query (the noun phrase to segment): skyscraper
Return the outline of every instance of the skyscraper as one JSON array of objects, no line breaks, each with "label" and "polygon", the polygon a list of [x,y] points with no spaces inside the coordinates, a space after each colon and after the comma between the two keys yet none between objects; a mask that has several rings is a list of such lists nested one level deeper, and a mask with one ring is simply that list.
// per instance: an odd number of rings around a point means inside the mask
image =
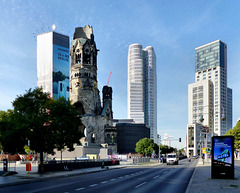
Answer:
[{"label": "skyscraper", "polygon": [[[232,126],[232,90],[227,87],[227,45],[221,41],[218,40],[199,47],[195,49],[195,83],[189,84],[188,89],[188,135],[191,127],[197,129],[197,128],[202,129],[199,125],[200,124],[209,128],[209,133],[212,135],[216,135],[220,136],[225,134]],[[195,146],[190,148],[189,144],[194,142],[187,136],[188,149],[189,147],[194,155],[199,153],[200,149],[197,150],[197,146],[199,147],[198,141],[201,141],[200,136],[196,135],[196,133],[200,133],[200,131],[195,131]],[[210,145],[210,139],[209,142]]]},{"label": "skyscraper", "polygon": [[55,98],[62,97],[69,98],[69,37],[52,31],[47,33],[39,34],[37,37],[37,83],[38,87],[42,87],[44,92],[50,93],[51,97]]},{"label": "skyscraper", "polygon": [[128,59],[128,118],[133,120],[137,123],[142,123],[146,124],[146,126],[150,127],[150,138],[157,142],[157,86],[156,63],[156,58],[155,53],[153,47],[149,46],[144,49],[143,50],[142,45],[138,44],[133,44],[129,46]]}]

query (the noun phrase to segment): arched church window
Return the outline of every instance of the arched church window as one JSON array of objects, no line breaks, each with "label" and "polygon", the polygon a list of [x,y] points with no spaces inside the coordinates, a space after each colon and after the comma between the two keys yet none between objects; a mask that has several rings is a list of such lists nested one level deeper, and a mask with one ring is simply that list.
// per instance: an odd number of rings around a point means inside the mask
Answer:
[{"label": "arched church window", "polygon": [[84,108],[82,103],[78,102],[74,104],[74,107],[75,105],[77,112],[78,110],[80,115],[84,115],[85,113]]}]

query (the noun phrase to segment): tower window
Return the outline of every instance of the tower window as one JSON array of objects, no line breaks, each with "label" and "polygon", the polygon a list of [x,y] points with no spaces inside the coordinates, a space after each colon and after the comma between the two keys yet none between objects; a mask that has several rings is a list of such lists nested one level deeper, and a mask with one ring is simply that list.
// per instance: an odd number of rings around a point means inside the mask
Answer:
[{"label": "tower window", "polygon": [[79,64],[81,63],[81,54],[79,53],[80,54],[76,54],[76,63]]}]

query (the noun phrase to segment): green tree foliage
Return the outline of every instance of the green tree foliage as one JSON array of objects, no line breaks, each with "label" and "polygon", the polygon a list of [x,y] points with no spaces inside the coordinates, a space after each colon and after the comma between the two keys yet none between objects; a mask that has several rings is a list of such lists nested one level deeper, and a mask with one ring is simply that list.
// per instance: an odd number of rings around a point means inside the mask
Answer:
[{"label": "green tree foliage", "polygon": [[158,152],[158,145],[154,143],[155,142],[151,139],[147,138],[144,138],[140,140],[136,143],[136,146],[135,151],[140,154],[146,154],[144,155],[148,154],[147,155],[154,153],[153,152],[154,149],[157,154]]},{"label": "green tree foliage", "polygon": [[50,129],[55,131],[55,143],[57,150],[61,151],[65,149],[67,147],[71,151],[75,150],[74,149],[74,145],[75,143],[79,143],[79,139],[84,135],[80,132],[79,125],[80,127],[81,123],[80,117],[78,111],[76,111],[74,106],[70,104],[70,101],[66,101],[66,99],[62,97],[57,100],[51,100],[49,106],[50,125],[52,129]]},{"label": "green tree foliage", "polygon": [[0,138],[1,148],[4,152],[11,153],[15,153],[19,152],[20,153],[24,153],[24,149],[23,147],[25,143],[25,140],[26,136],[23,129],[15,127],[16,123],[17,123],[12,110],[7,110],[9,111],[0,111]]},{"label": "green tree foliage", "polygon": [[236,149],[240,149],[240,121],[238,121],[236,125],[233,129],[227,131],[225,135],[226,136],[234,136],[234,148]]},{"label": "green tree foliage", "polygon": [[185,150],[183,149],[185,148],[182,148],[178,150],[178,155],[184,155]]},{"label": "green tree foliage", "polygon": [[176,149],[172,147],[166,145],[162,145],[162,143],[160,146],[161,154],[165,154],[169,153],[176,152]]},{"label": "green tree foliage", "polygon": [[[54,149],[56,148],[59,150],[66,146],[70,151],[74,150],[73,144],[78,143],[80,138],[82,137],[82,133],[80,132],[79,127],[81,124],[80,118],[77,111],[75,109],[70,103],[70,102],[62,98],[55,100],[49,97],[49,94],[43,93],[42,89],[37,88],[33,90],[29,89],[26,94],[18,96],[13,103],[14,110],[11,113],[8,120],[8,124],[6,124],[6,121],[0,121],[0,126],[2,123],[1,130],[5,129],[3,132],[4,139],[2,138],[2,144],[4,147],[4,151],[6,151],[14,153],[19,151],[19,148],[23,149],[24,145],[26,145],[28,140],[30,140],[30,149],[40,153],[40,166],[43,162],[43,152],[54,154]],[[11,140],[12,143],[11,150],[9,146],[6,146],[4,140],[6,136]],[[17,143],[12,141],[17,139]]]}]

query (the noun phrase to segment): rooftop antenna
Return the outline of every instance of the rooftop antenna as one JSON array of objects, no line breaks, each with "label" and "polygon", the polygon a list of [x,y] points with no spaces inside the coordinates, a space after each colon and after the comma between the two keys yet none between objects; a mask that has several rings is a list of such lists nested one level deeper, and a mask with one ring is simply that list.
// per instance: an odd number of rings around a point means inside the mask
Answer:
[{"label": "rooftop antenna", "polygon": [[107,87],[109,84],[109,83],[112,72],[110,72],[109,77],[107,83]]}]

